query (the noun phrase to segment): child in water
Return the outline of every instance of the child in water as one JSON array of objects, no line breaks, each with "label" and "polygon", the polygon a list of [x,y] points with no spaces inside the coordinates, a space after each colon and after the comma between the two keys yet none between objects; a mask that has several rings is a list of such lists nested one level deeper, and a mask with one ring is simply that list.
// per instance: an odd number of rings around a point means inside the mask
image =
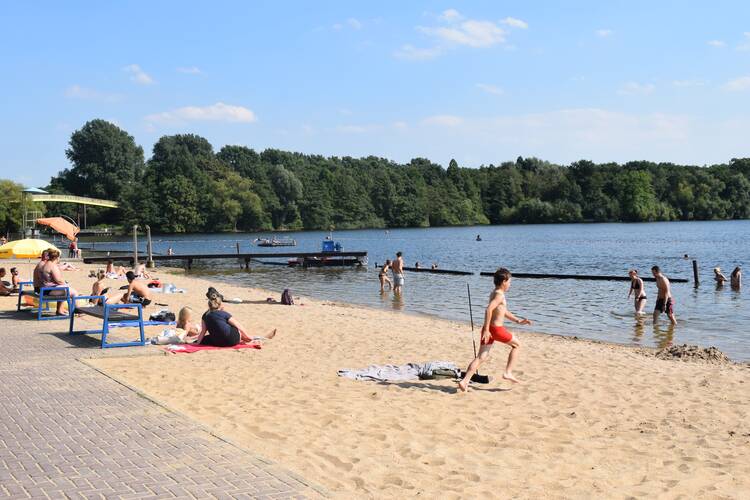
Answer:
[{"label": "child in water", "polygon": [[510,289],[512,275],[506,268],[499,268],[494,275],[494,282],[495,288],[490,296],[481,333],[480,350],[467,369],[464,377],[458,384],[460,391],[465,392],[472,377],[483,363],[489,359],[492,346],[495,341],[505,343],[511,347],[503,379],[516,383],[520,382],[512,373],[520,345],[513,335],[502,325],[505,318],[518,324],[527,325],[533,324],[530,320],[516,317],[508,310],[505,293]]}]

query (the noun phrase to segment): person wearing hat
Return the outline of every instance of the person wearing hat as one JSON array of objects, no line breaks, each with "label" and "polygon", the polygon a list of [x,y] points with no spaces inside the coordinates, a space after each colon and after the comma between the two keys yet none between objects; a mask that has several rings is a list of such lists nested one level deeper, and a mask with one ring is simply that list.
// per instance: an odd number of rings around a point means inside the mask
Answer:
[{"label": "person wearing hat", "polygon": [[[223,295],[214,288],[210,287],[206,295],[208,299],[208,310],[202,315],[201,330],[195,343],[203,345],[209,345],[219,347],[231,347],[241,343],[249,343],[254,341],[253,337],[249,335],[244,327],[228,312],[223,309]],[[275,334],[277,330],[274,330],[264,338],[272,338]]]}]

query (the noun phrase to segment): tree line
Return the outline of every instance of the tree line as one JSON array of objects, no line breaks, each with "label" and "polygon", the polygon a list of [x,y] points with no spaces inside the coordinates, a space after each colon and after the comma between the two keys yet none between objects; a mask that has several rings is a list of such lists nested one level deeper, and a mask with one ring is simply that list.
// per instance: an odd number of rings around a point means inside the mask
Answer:
[{"label": "tree line", "polygon": [[[335,229],[467,225],[471,224],[697,220],[750,218],[750,158],[705,167],[643,161],[598,164],[584,160],[561,166],[532,157],[475,168],[461,167],[452,159],[447,169],[421,157],[403,165],[383,158],[326,157],[269,149],[259,152],[244,146],[224,146],[217,153],[205,138],[190,134],[162,136],[146,162],[143,150],[127,132],[104,120],[91,120],[72,134],[66,154],[72,166],[51,179],[48,191],[116,200],[120,209],[88,209],[88,224],[150,225],[153,231],[165,233],[258,230]],[[47,214],[71,214],[71,205],[47,203]],[[10,218],[3,219],[3,200],[0,196],[0,221],[8,226]]]}]

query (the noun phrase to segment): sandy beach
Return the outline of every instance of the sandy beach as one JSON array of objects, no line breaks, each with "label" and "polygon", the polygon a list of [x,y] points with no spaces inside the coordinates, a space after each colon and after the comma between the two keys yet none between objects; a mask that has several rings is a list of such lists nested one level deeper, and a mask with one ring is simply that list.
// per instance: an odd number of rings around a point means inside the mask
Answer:
[{"label": "sandy beach", "polygon": [[[240,288],[187,276],[179,270],[157,270],[158,277],[188,291],[184,294],[158,294],[155,299],[175,312],[185,304],[202,313],[207,286],[215,286],[228,298],[238,297],[252,302],[225,306],[256,336],[276,327],[279,334],[259,350],[221,351],[159,356],[103,358],[88,361],[100,369],[212,428],[215,432],[324,486],[336,498],[592,498],[689,498],[747,498],[750,494],[750,370],[748,365],[699,363],[657,359],[646,350],[538,334],[512,327],[523,345],[516,375],[524,382],[514,387],[500,379],[508,349],[498,344],[482,371],[495,377],[489,385],[475,385],[465,394],[457,393],[455,382],[448,380],[390,383],[360,382],[337,377],[337,369],[446,359],[464,367],[472,357],[471,333],[468,324],[320,301],[304,297],[293,307],[265,303],[267,297],[279,298],[281,290],[268,291]],[[90,292],[89,265],[64,274],[80,292]],[[4,310],[15,306],[15,299],[0,298]],[[27,278],[29,266],[5,261],[0,266],[18,265]],[[64,322],[51,322],[50,328],[65,329]],[[373,273],[373,293],[377,293],[376,277]],[[124,348],[123,357],[137,348]],[[110,280],[109,286],[126,282]]]}]

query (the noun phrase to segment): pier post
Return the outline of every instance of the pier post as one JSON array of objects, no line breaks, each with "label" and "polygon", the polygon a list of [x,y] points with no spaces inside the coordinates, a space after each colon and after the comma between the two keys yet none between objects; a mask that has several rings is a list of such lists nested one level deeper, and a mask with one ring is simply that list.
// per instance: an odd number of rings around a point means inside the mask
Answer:
[{"label": "pier post", "polygon": [[238,242],[236,242],[236,247],[237,253],[239,256],[240,252],[240,243]]},{"label": "pier post", "polygon": [[695,260],[692,260],[693,273],[694,277],[694,286],[697,288],[699,285],[699,280],[698,269],[697,260],[693,259]]},{"label": "pier post", "polygon": [[146,265],[147,268],[154,268],[155,266],[153,259],[152,247],[152,243],[150,227],[149,224],[145,226],[147,233],[147,249],[148,259]]},{"label": "pier post", "polygon": [[138,242],[137,237],[138,225],[134,225],[133,228],[133,242],[134,246],[133,251],[133,267],[135,270],[135,268],[138,264]]}]

